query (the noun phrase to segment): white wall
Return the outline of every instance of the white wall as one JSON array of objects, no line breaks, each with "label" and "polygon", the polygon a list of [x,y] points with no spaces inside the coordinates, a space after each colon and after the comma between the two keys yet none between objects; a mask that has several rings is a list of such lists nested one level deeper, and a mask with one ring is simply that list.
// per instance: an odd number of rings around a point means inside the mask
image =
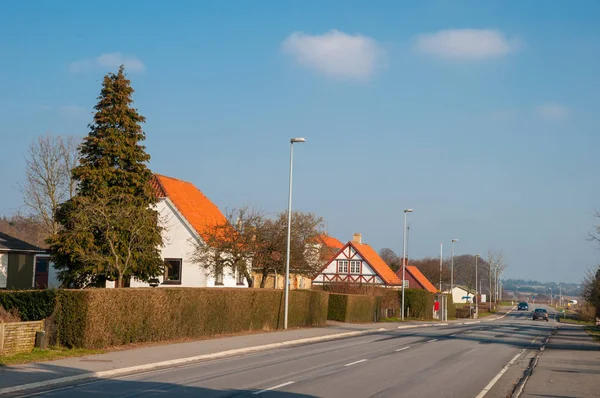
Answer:
[{"label": "white wall", "polygon": [[[455,303],[472,303],[473,301],[473,294],[467,294],[469,293],[465,290],[461,288],[455,286],[452,290],[452,295],[454,304]],[[463,299],[463,297],[469,295],[470,299],[469,300],[465,299]]]},{"label": "white wall", "polygon": [[8,254],[6,253],[0,253],[0,288],[5,288],[7,287],[8,265]]}]

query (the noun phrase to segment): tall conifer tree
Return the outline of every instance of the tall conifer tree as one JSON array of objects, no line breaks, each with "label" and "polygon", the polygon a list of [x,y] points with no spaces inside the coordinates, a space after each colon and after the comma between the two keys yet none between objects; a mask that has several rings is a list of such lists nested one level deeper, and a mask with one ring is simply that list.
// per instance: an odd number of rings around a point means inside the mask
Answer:
[{"label": "tall conifer tree", "polygon": [[62,229],[49,240],[61,281],[67,285],[81,286],[94,283],[103,279],[115,280],[120,288],[131,277],[147,280],[156,276],[161,272],[163,264],[159,250],[162,240],[157,211],[152,207],[157,203],[157,198],[151,186],[152,173],[146,165],[150,158],[141,142],[146,138],[141,126],[145,119],[132,105],[133,90],[122,66],[117,74],[111,73],[105,75],[93,122],[89,125],[90,131],[80,148],[80,164],[73,169],[72,176],[78,185],[77,195],[60,207],[55,216]]}]

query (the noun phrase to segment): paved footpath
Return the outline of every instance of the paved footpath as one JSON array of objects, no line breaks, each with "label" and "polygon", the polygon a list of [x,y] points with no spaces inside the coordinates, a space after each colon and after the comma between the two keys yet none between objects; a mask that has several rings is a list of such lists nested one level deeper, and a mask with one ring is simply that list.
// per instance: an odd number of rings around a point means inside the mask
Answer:
[{"label": "paved footpath", "polygon": [[581,325],[561,324],[556,333],[550,340],[541,354],[520,396],[522,398],[557,397],[600,397],[600,342],[594,342]]}]

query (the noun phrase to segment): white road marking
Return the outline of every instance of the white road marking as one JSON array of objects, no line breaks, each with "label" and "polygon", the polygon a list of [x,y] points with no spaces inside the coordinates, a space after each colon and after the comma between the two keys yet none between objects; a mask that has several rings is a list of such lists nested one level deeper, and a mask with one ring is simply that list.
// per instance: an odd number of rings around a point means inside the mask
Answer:
[{"label": "white road marking", "polygon": [[346,364],[347,365],[343,365],[347,367],[350,366],[360,363],[367,361],[367,359],[363,359],[361,360],[360,360]]},{"label": "white road marking", "polygon": [[261,390],[257,391],[252,393],[252,395],[257,395],[283,387],[293,384],[296,381],[290,381],[288,382],[287,382],[274,386]]},{"label": "white road marking", "polygon": [[451,334],[453,335],[449,335],[449,337],[454,337],[458,335],[456,334]]},{"label": "white road marking", "polygon": [[519,353],[512,358],[506,366],[501,369],[501,370],[488,384],[475,398],[483,398],[492,388],[513,363],[518,359],[525,350],[526,349],[522,349]]},{"label": "white road marking", "polygon": [[407,347],[403,347],[395,350],[397,352],[405,350],[410,348],[408,345]]},{"label": "white road marking", "polygon": [[433,339],[428,341],[429,343],[434,342],[439,340],[437,339]]}]

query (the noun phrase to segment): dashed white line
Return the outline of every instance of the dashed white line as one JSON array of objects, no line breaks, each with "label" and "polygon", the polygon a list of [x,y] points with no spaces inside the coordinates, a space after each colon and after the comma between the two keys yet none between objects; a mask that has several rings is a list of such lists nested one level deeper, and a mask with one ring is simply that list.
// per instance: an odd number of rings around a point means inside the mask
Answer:
[{"label": "dashed white line", "polygon": [[257,391],[252,393],[252,395],[257,395],[280,388],[293,384],[296,381],[290,381],[288,382],[287,382],[274,386],[261,390]]},{"label": "dashed white line", "polygon": [[488,384],[475,398],[483,398],[492,388],[502,376],[508,369],[521,355],[525,350],[526,349],[522,349],[518,354],[514,356],[511,360]]},{"label": "dashed white line", "polygon": [[433,340],[429,340],[428,343],[434,342],[439,340],[437,339],[431,339]]},{"label": "dashed white line", "polygon": [[410,348],[408,345],[407,347],[403,347],[395,350],[397,352],[405,350]]},{"label": "dashed white line", "polygon": [[458,335],[456,334],[451,334],[453,335],[449,335],[449,337],[454,337]]},{"label": "dashed white line", "polygon": [[346,364],[347,365],[343,365],[347,367],[350,366],[360,363],[367,361],[367,359],[363,359],[361,360],[360,360]]}]

